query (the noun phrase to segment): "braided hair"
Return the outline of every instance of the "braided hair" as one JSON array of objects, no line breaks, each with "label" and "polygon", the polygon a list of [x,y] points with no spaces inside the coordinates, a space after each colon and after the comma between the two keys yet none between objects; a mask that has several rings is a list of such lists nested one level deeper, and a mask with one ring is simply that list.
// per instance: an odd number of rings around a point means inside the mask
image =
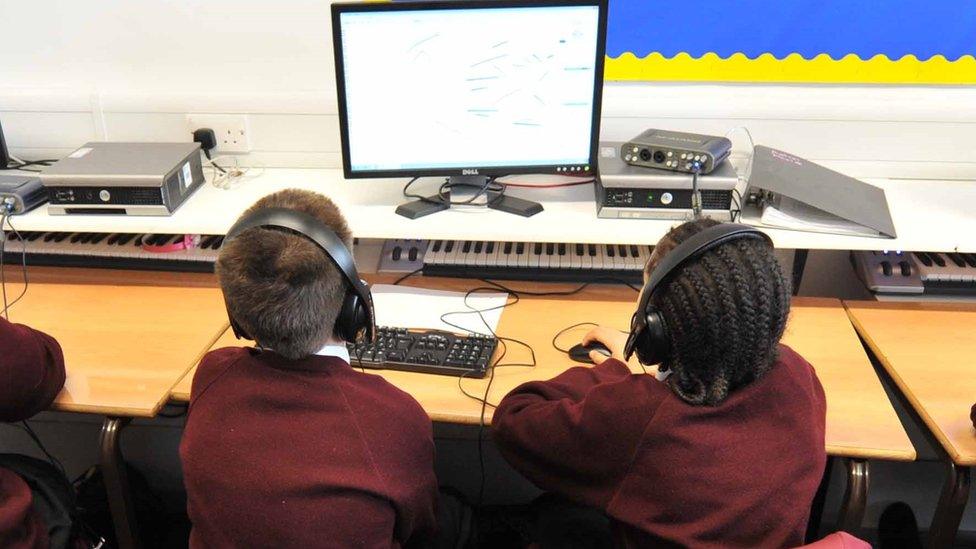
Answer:
[{"label": "braided hair", "polygon": [[[753,239],[740,239],[724,243],[678,269],[667,284],[659,288],[654,297],[654,306],[662,313],[671,341],[671,352],[664,365],[673,372],[667,381],[677,395],[689,404],[714,406],[725,400],[730,393],[758,379],[771,369],[777,358],[778,343],[783,334],[789,313],[791,289],[790,284],[770,247],[765,242]],[[719,222],[709,219],[700,219],[674,227],[657,245],[644,273],[649,274],[664,255],[693,235]]]}]

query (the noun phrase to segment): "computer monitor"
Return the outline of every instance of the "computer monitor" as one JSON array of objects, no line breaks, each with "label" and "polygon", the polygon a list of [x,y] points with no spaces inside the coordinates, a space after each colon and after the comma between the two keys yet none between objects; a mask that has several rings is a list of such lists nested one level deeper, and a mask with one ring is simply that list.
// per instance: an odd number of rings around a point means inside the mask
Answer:
[{"label": "computer monitor", "polygon": [[346,178],[446,176],[478,175],[490,177],[523,173],[589,174],[596,169],[605,48],[607,0],[478,1],[463,0],[447,2],[338,3],[331,6],[344,174]]}]

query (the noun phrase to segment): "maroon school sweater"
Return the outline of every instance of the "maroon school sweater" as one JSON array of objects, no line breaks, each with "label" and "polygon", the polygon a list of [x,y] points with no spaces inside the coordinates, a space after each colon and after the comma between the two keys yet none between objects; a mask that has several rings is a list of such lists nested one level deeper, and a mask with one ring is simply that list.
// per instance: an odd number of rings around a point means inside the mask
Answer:
[{"label": "maroon school sweater", "polygon": [[399,547],[428,535],[435,527],[435,507],[438,490],[433,468],[434,450],[431,421],[415,400],[380,377],[356,372],[341,358],[313,356],[300,360],[289,360],[271,351],[226,347],[209,353],[202,361],[193,380],[190,407],[180,449],[188,501],[188,513],[193,525],[190,541],[192,547]]},{"label": "maroon school sweater", "polygon": [[[9,422],[24,420],[49,407],[63,386],[66,378],[61,348],[53,338],[39,331],[0,318],[0,421]],[[47,548],[49,543],[46,527],[34,511],[31,491],[25,482],[13,472],[0,468],[0,546],[6,549]]]},{"label": "maroon school sweater", "polygon": [[810,506],[825,467],[825,395],[812,367],[792,349],[781,345],[778,363],[761,379],[734,392],[717,407],[689,406],[652,375],[633,375],[623,363],[610,359],[596,367],[575,367],[548,381],[525,383],[504,397],[493,416],[493,435],[503,456],[541,488],[603,510],[611,519],[616,538],[626,547],[674,546],[697,547],[790,547],[802,544]]}]

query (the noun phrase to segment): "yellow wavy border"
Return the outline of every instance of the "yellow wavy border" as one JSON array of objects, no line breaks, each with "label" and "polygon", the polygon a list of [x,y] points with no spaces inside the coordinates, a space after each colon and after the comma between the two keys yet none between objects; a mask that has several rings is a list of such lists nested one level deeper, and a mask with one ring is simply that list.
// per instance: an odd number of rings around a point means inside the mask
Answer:
[{"label": "yellow wavy border", "polygon": [[691,81],[760,82],[849,83],[967,85],[976,84],[976,58],[970,54],[951,62],[941,55],[922,61],[910,55],[894,61],[881,54],[864,61],[852,53],[836,61],[825,53],[808,60],[795,53],[780,60],[767,52],[752,60],[740,52],[723,59],[713,52],[696,59],[683,52],[669,59],[658,53],[652,53],[643,58],[638,58],[628,51],[616,58],[607,57],[605,67],[605,81]]}]

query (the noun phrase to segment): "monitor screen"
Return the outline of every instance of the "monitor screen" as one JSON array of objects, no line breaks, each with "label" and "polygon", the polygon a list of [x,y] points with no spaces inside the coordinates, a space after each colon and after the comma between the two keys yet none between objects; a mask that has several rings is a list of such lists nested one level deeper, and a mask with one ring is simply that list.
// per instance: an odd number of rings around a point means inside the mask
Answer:
[{"label": "monitor screen", "polygon": [[541,2],[488,2],[333,4],[333,27],[344,166],[346,177],[409,176],[455,174],[505,175],[511,173],[548,172],[585,173],[595,160],[598,136],[606,19],[605,0],[568,0]]}]

